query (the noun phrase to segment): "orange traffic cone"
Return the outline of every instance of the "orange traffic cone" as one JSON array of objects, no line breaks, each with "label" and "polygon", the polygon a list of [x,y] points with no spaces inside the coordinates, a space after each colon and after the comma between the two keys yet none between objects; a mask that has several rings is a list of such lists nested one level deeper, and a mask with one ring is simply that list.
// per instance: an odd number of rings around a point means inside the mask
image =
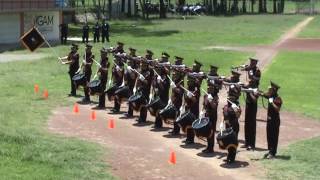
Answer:
[{"label": "orange traffic cone", "polygon": [[96,115],[95,111],[91,111],[91,120],[94,121],[96,120]]},{"label": "orange traffic cone", "polygon": [[115,127],[114,119],[110,119],[108,123],[108,128],[110,129],[114,129]]},{"label": "orange traffic cone", "polygon": [[176,155],[174,151],[172,149],[170,153],[169,163],[174,165],[175,163],[176,165]]},{"label": "orange traffic cone", "polygon": [[34,92],[37,93],[39,92],[39,88],[38,84],[35,84],[34,87]]},{"label": "orange traffic cone", "polygon": [[80,113],[79,112],[79,108],[77,103],[75,103],[73,108],[73,112],[76,114]]},{"label": "orange traffic cone", "polygon": [[43,93],[43,97],[44,99],[48,99],[48,90],[46,88]]}]

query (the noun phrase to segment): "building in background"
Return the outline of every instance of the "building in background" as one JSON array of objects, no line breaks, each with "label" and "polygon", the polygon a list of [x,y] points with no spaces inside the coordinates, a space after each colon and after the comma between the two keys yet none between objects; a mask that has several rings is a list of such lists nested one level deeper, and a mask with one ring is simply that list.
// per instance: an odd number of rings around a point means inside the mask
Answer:
[{"label": "building in background", "polygon": [[9,44],[20,44],[19,40],[22,35],[27,31],[34,25],[41,31],[47,40],[52,41],[59,41],[59,24],[63,23],[63,22],[67,23],[71,20],[71,16],[74,11],[73,5],[69,3],[72,0],[6,0],[0,0],[0,45]]}]

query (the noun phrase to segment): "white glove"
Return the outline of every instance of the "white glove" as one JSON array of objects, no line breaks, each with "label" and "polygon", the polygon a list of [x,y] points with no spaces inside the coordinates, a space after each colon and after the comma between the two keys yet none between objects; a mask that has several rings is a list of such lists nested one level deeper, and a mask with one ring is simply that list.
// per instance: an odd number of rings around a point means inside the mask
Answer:
[{"label": "white glove", "polygon": [[173,82],[171,82],[170,85],[172,88],[176,88],[176,84]]},{"label": "white glove", "polygon": [[213,98],[211,94],[209,94],[207,98],[209,102],[212,102]]},{"label": "white glove", "polygon": [[157,76],[157,81],[159,84],[162,80],[163,79],[159,76]]},{"label": "white glove", "polygon": [[211,84],[215,84],[215,81],[214,80],[210,80],[210,82]]},{"label": "white glove", "polygon": [[269,103],[273,103],[274,98],[273,100],[273,98],[269,98]]},{"label": "white glove", "polygon": [[234,111],[238,110],[238,106],[236,104],[232,104],[231,106]]},{"label": "white glove", "polygon": [[187,97],[191,98],[193,95],[189,90],[187,93]]},{"label": "white glove", "polygon": [[204,117],[205,113],[204,111],[201,111],[199,116],[201,120],[202,117]]},{"label": "white glove", "polygon": [[244,84],[243,83],[239,81],[237,84],[240,85]]},{"label": "white glove", "polygon": [[143,81],[145,80],[145,77],[141,74],[140,73],[139,78],[142,82]]},{"label": "white glove", "polygon": [[253,76],[251,75],[253,75],[253,71],[251,69],[249,72],[249,75]]},{"label": "white glove", "polygon": [[225,79],[225,76],[222,76],[219,78],[224,79]]},{"label": "white glove", "polygon": [[232,89],[236,86],[233,85],[231,85],[230,88]]},{"label": "white glove", "polygon": [[114,49],[111,45],[110,49]]},{"label": "white glove", "polygon": [[132,70],[131,66],[127,66],[127,71],[129,72],[133,71]]},{"label": "white glove", "polygon": [[258,89],[256,87],[254,90],[253,88],[253,93],[256,94],[258,93]]},{"label": "white glove", "polygon": [[240,67],[244,68],[245,67],[247,66],[245,65],[240,65]]},{"label": "white glove", "polygon": [[119,52],[115,55],[119,55],[118,56],[122,53]]},{"label": "white glove", "polygon": [[118,66],[116,66],[116,70],[119,71],[122,69]]}]

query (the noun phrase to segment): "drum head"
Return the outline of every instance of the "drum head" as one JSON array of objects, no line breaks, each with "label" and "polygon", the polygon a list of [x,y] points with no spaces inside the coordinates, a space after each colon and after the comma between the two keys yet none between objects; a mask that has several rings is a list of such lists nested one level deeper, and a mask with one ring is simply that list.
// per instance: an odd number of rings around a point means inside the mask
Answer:
[{"label": "drum head", "polygon": [[76,81],[81,79],[85,77],[85,74],[83,73],[79,74],[77,74],[72,77],[72,80]]},{"label": "drum head", "polygon": [[100,85],[101,81],[99,80],[94,80],[90,82],[89,81],[88,87],[96,87]]},{"label": "drum head", "polygon": [[200,129],[206,126],[210,123],[210,121],[208,117],[206,117],[199,119],[195,120],[192,124],[192,128],[195,129]]}]

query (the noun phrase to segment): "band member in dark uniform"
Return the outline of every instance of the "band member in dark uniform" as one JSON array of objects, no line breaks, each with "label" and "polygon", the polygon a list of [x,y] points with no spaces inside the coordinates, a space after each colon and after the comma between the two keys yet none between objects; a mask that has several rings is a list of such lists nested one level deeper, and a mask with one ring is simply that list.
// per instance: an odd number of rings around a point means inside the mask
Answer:
[{"label": "band member in dark uniform", "polygon": [[88,43],[89,35],[89,27],[87,23],[86,22],[82,29],[82,34],[83,32],[82,39],[83,44],[84,43]]},{"label": "band member in dark uniform", "polygon": [[[232,128],[236,134],[236,138],[238,139],[239,128],[239,124],[238,119],[240,117],[241,113],[241,111],[238,100],[234,97],[228,97],[228,101],[227,105],[224,106],[223,111],[224,120],[226,128],[228,128],[232,127]],[[231,146],[227,149],[228,151],[227,158],[225,161],[228,163],[233,163],[235,160],[237,149],[236,147]]]},{"label": "band member in dark uniform", "polygon": [[[79,55],[77,51],[78,49],[78,45],[74,44],[72,44],[71,51],[68,55],[68,56],[61,58],[62,63],[65,64],[69,64],[69,72],[68,72],[70,77],[71,85],[71,91],[69,95],[70,96],[76,96],[76,89],[75,85],[72,80],[73,77],[76,73],[79,68]],[[67,60],[68,61],[63,61],[63,60]]]},{"label": "band member in dark uniform", "polygon": [[213,83],[212,82],[211,84],[212,80],[209,80],[208,83],[208,88],[207,92],[208,94],[204,95],[203,108],[205,111],[205,117],[208,117],[211,123],[212,132],[211,136],[207,138],[207,147],[201,152],[206,153],[210,153],[214,152],[214,148],[213,150],[214,145],[215,133],[216,129],[217,115],[217,109],[219,100],[218,95],[219,90],[219,86],[217,86]]},{"label": "band member in dark uniform", "polygon": [[[112,79],[113,85],[117,85],[115,86],[119,87],[121,86],[123,82],[124,70],[124,65],[122,61],[121,57],[117,56],[113,56],[115,57],[114,64],[114,66],[112,68]],[[120,102],[116,99],[114,99],[114,108],[110,110],[114,113],[119,113],[120,111],[120,106],[121,106]]]},{"label": "band member in dark uniform", "polygon": [[100,30],[101,28],[98,22],[96,22],[95,26],[93,28],[94,39],[94,43],[97,42],[99,42],[100,38]]},{"label": "band member in dark uniform", "polygon": [[[92,69],[91,69],[94,57],[91,50],[92,50],[92,45],[90,44],[86,44],[85,55],[84,54],[84,59],[83,64],[82,62],[84,68],[84,72],[87,83],[89,83],[91,78],[92,73]],[[90,101],[89,89],[86,85],[84,88],[84,92],[85,96],[83,99],[83,103],[89,103]]]},{"label": "band member in dark uniform", "polygon": [[109,41],[109,27],[110,27],[108,23],[107,23],[104,19],[101,27],[102,35],[102,43],[106,42],[105,41],[105,38],[108,43]]},{"label": "band member in dark uniform", "polygon": [[[185,97],[185,101],[186,107],[185,105],[185,110],[188,111],[188,110],[196,116],[196,118],[199,118],[199,105],[200,99],[199,101],[201,94],[200,95],[200,90],[202,79],[202,78],[191,76],[188,73],[188,80],[187,84],[188,88],[188,91]],[[192,128],[189,128],[187,131],[187,137],[185,143],[186,145],[195,143],[194,142],[194,136],[195,136],[194,132]],[[193,66],[192,71],[198,73],[200,73],[201,68],[202,64],[199,62],[195,60]]]},{"label": "band member in dark uniform", "polygon": [[281,87],[273,82],[271,82],[271,86],[269,88],[268,92],[262,95],[264,97],[268,99],[269,103],[268,103],[267,124],[267,136],[268,148],[269,152],[263,156],[266,158],[273,158],[276,156],[278,143],[279,132],[280,122],[280,111],[282,104],[283,103],[281,98],[278,94],[278,89]]},{"label": "band member in dark uniform", "polygon": [[101,67],[99,68],[98,73],[100,74],[99,78],[101,82],[100,87],[101,85],[101,95],[99,97],[99,106],[98,104],[97,108],[102,109],[106,108],[105,107],[105,91],[108,78],[108,69],[110,65],[108,61],[108,56],[107,58],[108,52],[107,54],[107,49],[103,48],[100,50],[101,54],[101,59],[100,63]]},{"label": "band member in dark uniform", "polygon": [[67,40],[68,32],[68,24],[64,23],[63,23],[59,25],[60,29],[60,36],[61,44],[66,44]]},{"label": "band member in dark uniform", "polygon": [[241,74],[238,72],[234,70],[231,71],[232,75],[232,76],[223,80],[223,84],[228,85],[229,85],[228,96],[228,98],[232,98],[236,100],[234,101],[238,101],[238,100],[241,95],[241,91],[240,76]]},{"label": "band member in dark uniform", "polygon": [[250,58],[250,65],[246,66],[246,64],[242,70],[245,71],[249,72],[248,73],[248,79],[254,82],[253,83],[254,85],[255,83],[258,88],[261,76],[261,72],[259,68],[257,66],[258,60],[253,58]]},{"label": "band member in dark uniform", "polygon": [[[155,96],[159,96],[160,100],[166,104],[168,103],[169,97],[170,81],[168,77],[169,73],[169,69],[166,67],[161,65],[161,63],[165,63],[169,62],[169,59],[170,55],[163,51],[161,59],[159,61],[160,64],[156,66],[156,69],[157,73],[161,76],[155,76],[153,81],[153,85],[155,93]],[[157,114],[155,120],[154,128],[162,128],[162,120],[159,114]]]},{"label": "band member in dark uniform", "polygon": [[245,118],[245,122],[244,126],[245,132],[245,143],[243,147],[247,148],[247,150],[254,150],[255,148],[256,134],[256,125],[257,105],[257,101],[259,96],[258,93],[258,89],[257,91],[258,86],[257,81],[250,79],[249,78],[249,83],[243,87],[249,91],[246,91],[246,99]]},{"label": "band member in dark uniform", "polygon": [[[147,100],[148,102],[149,100],[149,96],[151,87],[152,79],[151,74],[152,70],[149,68],[149,64],[147,60],[143,59],[141,61],[141,68],[140,73],[142,74],[138,76],[136,87],[137,85],[137,91],[141,92],[145,97]],[[140,115],[138,120],[138,123],[144,123],[146,122],[147,114],[147,109],[146,107],[142,107],[140,110]]]},{"label": "band member in dark uniform", "polygon": [[[130,52],[128,56],[127,57],[128,61],[127,62],[128,66],[124,74],[124,78],[125,86],[128,86],[129,88],[129,96],[133,95],[134,93],[134,87],[136,82],[137,76],[137,75],[138,74],[134,73],[133,69],[137,69],[137,61],[132,58],[136,57],[136,54],[135,56],[136,49],[130,47],[129,50]],[[128,112],[123,115],[127,117],[128,118],[134,117],[133,116],[133,109],[131,103],[129,103],[128,106]]]},{"label": "band member in dark uniform", "polygon": [[[182,68],[181,68],[175,67],[177,68],[173,68],[172,78],[173,82],[174,83],[171,82],[170,86],[172,87],[171,100],[172,103],[179,112],[178,113],[178,117],[180,114],[180,107],[181,109],[183,99],[184,91],[182,88],[184,85],[184,81],[185,73]],[[172,131],[168,132],[172,135],[176,135],[180,134],[180,128],[176,122],[174,122]],[[174,65],[183,65],[183,58],[181,57],[175,56],[175,58],[176,60]]]},{"label": "band member in dark uniform", "polygon": [[120,42],[117,42],[117,47],[112,49],[112,53],[116,54],[119,53],[121,54],[124,53],[124,48],[123,50],[124,46],[124,43]]}]

